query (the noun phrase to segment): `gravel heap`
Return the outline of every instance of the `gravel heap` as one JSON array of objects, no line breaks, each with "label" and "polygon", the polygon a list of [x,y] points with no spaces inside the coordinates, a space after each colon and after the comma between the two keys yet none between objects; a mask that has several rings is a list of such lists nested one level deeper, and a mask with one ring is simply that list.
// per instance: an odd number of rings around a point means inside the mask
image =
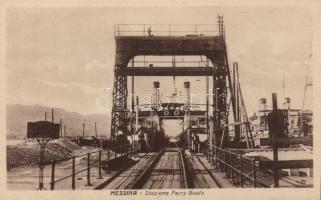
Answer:
[{"label": "gravel heap", "polygon": [[[35,143],[29,144],[25,143],[14,146],[7,146],[7,170],[15,167],[28,166],[38,165],[39,163],[40,148],[39,144]],[[45,164],[49,164],[51,160],[56,160],[67,159],[72,156],[74,152],[81,148],[76,144],[67,139],[57,139],[49,142],[46,147],[45,154]]]}]

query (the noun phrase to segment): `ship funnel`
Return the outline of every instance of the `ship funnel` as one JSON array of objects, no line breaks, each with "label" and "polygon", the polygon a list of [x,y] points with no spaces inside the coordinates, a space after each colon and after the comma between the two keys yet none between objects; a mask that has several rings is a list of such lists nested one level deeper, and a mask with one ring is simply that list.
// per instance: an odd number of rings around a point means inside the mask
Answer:
[{"label": "ship funnel", "polygon": [[262,111],[267,109],[267,103],[266,98],[260,98],[259,103],[259,111]]},{"label": "ship funnel", "polygon": [[289,97],[288,97],[284,99],[284,103],[285,109],[290,109],[291,107],[291,101]]},{"label": "ship funnel", "polygon": [[154,83],[153,81],[153,96],[152,105],[153,103],[152,107],[157,108],[158,108],[160,100],[160,82],[155,81]]},{"label": "ship funnel", "polygon": [[191,98],[190,87],[190,82],[184,82],[184,88],[186,95],[186,102],[187,106],[190,106],[191,102]]}]

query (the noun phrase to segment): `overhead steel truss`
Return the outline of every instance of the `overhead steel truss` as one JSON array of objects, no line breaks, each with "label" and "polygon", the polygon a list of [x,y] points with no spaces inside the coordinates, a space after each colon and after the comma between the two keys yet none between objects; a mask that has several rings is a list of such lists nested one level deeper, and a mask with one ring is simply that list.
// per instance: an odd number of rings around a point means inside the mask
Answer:
[{"label": "overhead steel truss", "polygon": [[[111,137],[114,142],[120,132],[125,135],[128,135],[127,104],[127,99],[128,95],[127,86],[127,76],[137,76],[142,75],[149,76],[153,75],[166,76],[187,76],[191,75],[198,76],[208,76],[213,78],[213,105],[215,105],[213,111],[213,122],[215,137],[214,139],[217,146],[219,144],[223,133],[224,125],[226,121],[227,113],[227,92],[228,87],[226,79],[228,76],[230,82],[229,70],[224,32],[223,19],[219,17],[219,35],[213,36],[194,35],[180,36],[115,36],[116,44],[116,55],[114,73],[113,104],[112,108]],[[127,67],[130,60],[139,55],[165,55],[169,56],[176,55],[184,55],[188,56],[197,55],[206,56],[212,63],[212,67],[189,67],[175,67],[177,68],[161,67],[131,68]],[[222,139],[227,142],[228,134]],[[229,83],[230,88],[231,90],[231,84]],[[235,105],[232,109],[235,110]]]}]

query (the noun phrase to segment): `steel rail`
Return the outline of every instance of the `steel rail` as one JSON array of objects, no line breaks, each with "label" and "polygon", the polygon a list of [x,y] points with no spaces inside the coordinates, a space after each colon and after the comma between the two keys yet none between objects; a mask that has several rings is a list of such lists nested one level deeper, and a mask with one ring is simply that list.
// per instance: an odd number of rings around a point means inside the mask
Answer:
[{"label": "steel rail", "polygon": [[[140,163],[140,165],[138,165],[136,169],[135,169],[132,171],[127,175],[125,175],[127,176],[123,178],[126,178],[121,181],[123,183],[116,185],[118,186],[114,189],[128,189],[132,188],[132,182],[134,181],[132,181],[128,184],[123,187],[125,188],[121,188],[121,187],[125,181],[131,177],[131,175],[135,173],[137,169],[138,168],[140,167],[144,167],[144,164],[146,163]],[[157,154],[155,155],[151,155],[151,157],[156,156],[157,156]],[[147,162],[148,163],[151,159],[148,159]],[[150,153],[146,153],[144,156],[149,154]],[[136,178],[135,176],[134,180]]]},{"label": "steel rail", "polygon": [[219,188],[223,188],[223,185],[212,173],[205,165],[198,156],[194,154],[204,168],[216,184]]},{"label": "steel rail", "polygon": [[180,158],[182,165],[183,176],[184,182],[184,188],[195,188],[193,181],[191,178],[191,175],[189,169],[188,170],[186,160],[185,158],[182,151],[178,146],[177,143],[175,143],[178,149]]},{"label": "steel rail", "polygon": [[147,168],[143,171],[139,177],[134,182],[131,189],[141,189],[148,178],[148,177],[152,172],[152,171],[160,159],[164,152],[163,150],[160,150],[158,153]]},{"label": "steel rail", "polygon": [[[129,166],[123,168],[111,177],[102,183],[98,185],[93,189],[95,190],[100,190],[104,188],[114,180],[118,177],[126,170],[130,168],[130,164]],[[149,153],[147,153],[142,156],[144,157]]]}]

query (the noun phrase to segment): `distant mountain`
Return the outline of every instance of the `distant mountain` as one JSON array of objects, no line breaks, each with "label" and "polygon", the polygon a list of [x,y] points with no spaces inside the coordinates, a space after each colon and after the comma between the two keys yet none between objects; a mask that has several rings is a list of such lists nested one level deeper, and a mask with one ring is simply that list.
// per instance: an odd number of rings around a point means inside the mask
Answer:
[{"label": "distant mountain", "polygon": [[[110,117],[106,115],[96,114],[86,115],[82,115],[76,112],[68,112],[63,109],[59,108],[54,108],[54,122],[58,124],[61,118],[65,126],[66,124],[66,131],[67,135],[73,136],[82,135],[82,124],[85,120],[85,136],[91,136],[95,135],[94,124],[96,121],[98,135],[105,135],[110,132]],[[47,121],[51,121],[51,108],[43,106],[37,105],[25,105],[16,104],[12,105],[7,105],[7,138],[16,138],[20,139],[26,137],[27,131],[27,122],[41,121],[45,119],[45,112],[47,112]]]}]

